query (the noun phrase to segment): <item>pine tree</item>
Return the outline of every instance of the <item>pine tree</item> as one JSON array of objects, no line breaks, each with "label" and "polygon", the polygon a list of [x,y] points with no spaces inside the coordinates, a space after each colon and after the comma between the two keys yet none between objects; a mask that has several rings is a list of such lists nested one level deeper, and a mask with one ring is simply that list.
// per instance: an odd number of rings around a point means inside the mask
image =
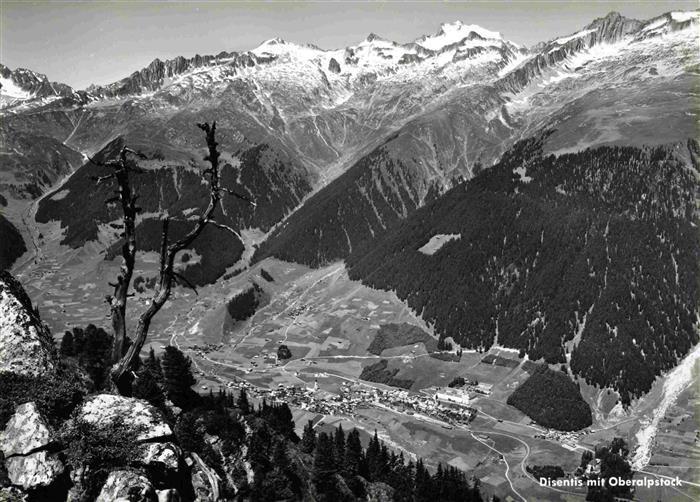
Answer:
[{"label": "pine tree", "polygon": [[446,495],[447,487],[445,481],[445,476],[443,470],[442,463],[439,463],[435,474],[433,478],[435,482],[436,491],[436,495],[439,500],[444,500],[448,497]]},{"label": "pine tree", "polygon": [[301,439],[300,447],[301,451],[308,454],[312,453],[314,451],[316,444],[316,432],[313,426],[313,423],[310,419],[305,426],[303,432],[302,441]]},{"label": "pine tree", "polygon": [[264,425],[254,429],[252,433],[248,450],[248,458],[256,475],[256,484],[260,483],[262,479],[261,475],[270,470],[271,466],[270,446],[271,448],[271,434],[266,425]]},{"label": "pine tree", "polygon": [[415,482],[415,502],[432,502],[435,498],[430,474],[424,466],[422,459],[419,459],[416,465]]},{"label": "pine tree", "polygon": [[381,444],[378,438],[378,436],[376,429],[374,435],[370,441],[366,453],[366,457],[368,469],[369,481],[377,481],[381,479],[382,469],[381,448]]},{"label": "pine tree", "polygon": [[252,500],[263,502],[274,502],[298,500],[292,488],[289,478],[283,473],[277,469],[273,469],[265,474],[254,493]]},{"label": "pine tree", "polygon": [[408,462],[408,466],[404,464],[403,454],[399,458],[398,463],[394,470],[393,483],[389,483],[395,488],[394,496],[394,500],[407,500],[409,501],[413,499],[414,483],[414,466],[412,462]]},{"label": "pine tree", "polygon": [[149,355],[143,365],[145,367],[149,370],[152,376],[161,384],[163,379],[162,369],[160,361],[156,356],[153,347],[151,346],[149,351]]},{"label": "pine tree", "polygon": [[238,397],[236,405],[240,410],[243,415],[247,415],[250,411],[250,405],[247,396],[246,389],[241,389]]},{"label": "pine tree", "polygon": [[345,453],[345,435],[341,424],[336,429],[334,439],[334,450],[336,458],[336,463],[340,471],[344,471]]},{"label": "pine tree", "polygon": [[311,478],[317,495],[316,500],[320,502],[337,502],[340,495],[337,485],[336,475],[337,469],[334,457],[334,452],[333,439],[327,434],[323,432],[318,435]]},{"label": "pine tree", "polygon": [[592,452],[588,450],[584,450],[582,454],[580,465],[581,469],[585,469],[589,463],[593,460],[593,454]]},{"label": "pine tree", "polygon": [[172,346],[167,346],[164,352],[161,364],[163,373],[164,385],[164,389],[168,397],[175,405],[185,409],[191,407],[194,403],[196,399],[196,395],[191,388],[196,382],[191,372],[191,360],[177,348]]},{"label": "pine tree", "polygon": [[85,369],[92,380],[96,389],[101,390],[107,378],[107,371],[109,364],[109,356],[112,338],[108,333],[92,324],[89,324],[84,333],[84,343],[82,347],[82,352],[79,358],[80,363]]},{"label": "pine tree", "polygon": [[276,440],[274,446],[272,460],[273,467],[281,470],[286,471],[289,467],[290,463],[287,452],[287,447],[284,441]]},{"label": "pine tree", "polygon": [[344,464],[346,476],[351,477],[360,474],[363,452],[358,430],[354,428],[348,433],[345,450],[345,460]]},{"label": "pine tree", "polygon": [[70,331],[66,331],[61,341],[60,348],[60,353],[62,357],[69,357],[74,355],[73,335]]},{"label": "pine tree", "polygon": [[151,369],[147,366],[143,366],[137,373],[137,377],[132,384],[132,395],[137,398],[146,400],[151,404],[159,408],[163,408],[165,401],[165,395],[155,376],[153,374]]},{"label": "pine tree", "polygon": [[85,341],[85,335],[83,329],[78,327],[73,327],[73,355],[77,356],[81,354],[83,350],[83,348]]}]

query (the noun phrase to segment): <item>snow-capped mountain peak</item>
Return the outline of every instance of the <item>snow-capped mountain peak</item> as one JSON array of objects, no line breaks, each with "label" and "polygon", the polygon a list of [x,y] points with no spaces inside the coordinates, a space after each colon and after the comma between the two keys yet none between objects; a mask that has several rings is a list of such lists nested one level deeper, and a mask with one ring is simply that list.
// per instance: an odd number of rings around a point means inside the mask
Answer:
[{"label": "snow-capped mountain peak", "polygon": [[366,38],[364,42],[365,43],[382,43],[382,42],[390,44],[394,44],[394,43],[372,32]]},{"label": "snow-capped mountain peak", "polygon": [[18,68],[13,71],[0,63],[0,108],[20,102],[32,99],[39,99],[43,100],[69,96],[74,96],[75,93],[71,87],[64,84],[49,81],[46,75],[22,68]]},{"label": "snow-capped mountain peak", "polygon": [[278,37],[276,37],[265,41],[250,52],[257,56],[291,54],[308,57],[312,57],[324,51],[312,45],[307,45],[290,42]]},{"label": "snow-capped mountain peak", "polygon": [[647,37],[661,35],[673,31],[686,28],[692,25],[696,25],[700,23],[700,11],[672,11],[647,21],[641,29],[639,33],[639,37]]},{"label": "snow-capped mountain peak", "polygon": [[436,34],[422,37],[415,42],[426,49],[437,51],[445,47],[462,41],[466,39],[496,40],[501,41],[504,39],[500,33],[486,29],[474,24],[465,24],[459,21],[448,23],[443,23]]}]

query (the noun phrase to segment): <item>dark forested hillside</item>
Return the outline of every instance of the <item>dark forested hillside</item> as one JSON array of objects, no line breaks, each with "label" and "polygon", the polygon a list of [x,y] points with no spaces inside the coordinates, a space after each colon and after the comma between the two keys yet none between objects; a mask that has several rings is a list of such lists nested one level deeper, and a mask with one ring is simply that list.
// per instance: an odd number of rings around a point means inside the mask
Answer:
[{"label": "dark forested hillside", "polygon": [[254,262],[272,256],[285,260],[316,266],[322,265],[345,257],[364,241],[382,233],[396,222],[410,214],[419,205],[423,182],[412,178],[421,176],[400,161],[391,156],[381,147],[362,159],[346,172],[313,196],[270,235],[255,254]]},{"label": "dark forested hillside", "polygon": [[253,283],[251,287],[236,295],[227,303],[227,310],[232,319],[239,321],[245,320],[252,316],[261,305],[269,303],[269,297],[261,287],[257,283]]},{"label": "dark forested hillside", "polygon": [[67,113],[47,113],[19,115],[11,114],[4,114],[0,123],[0,142],[3,146],[2,164],[0,166],[0,193],[10,198],[31,200],[40,196],[62,177],[81,165],[84,159],[80,153],[62,142],[73,127]]},{"label": "dark forested hillside", "polygon": [[[195,240],[189,249],[195,253],[197,258],[179,264],[183,274],[189,282],[196,286],[213,283],[224,274],[227,268],[233,265],[239,260],[244,248],[240,240],[231,232],[209,224],[203,231],[199,238]],[[141,221],[136,228],[137,245],[140,250],[157,252],[161,245],[162,223],[159,219],[148,218]],[[195,222],[177,220],[170,222],[169,231],[170,239],[180,239],[194,227]],[[123,242],[120,238],[107,251],[105,258],[111,260],[120,255]]]},{"label": "dark forested hillside", "polygon": [[[603,147],[557,157],[540,153],[545,136],[519,142],[492,168],[421,209],[382,236],[355,250],[348,260],[350,276],[376,288],[394,290],[444,336],[450,336],[465,347],[486,348],[497,342],[521,350],[535,360],[543,358],[550,363],[570,362],[572,370],[592,384],[613,387],[621,393],[624,402],[649,389],[656,375],[672,367],[698,340],[693,326],[697,315],[700,247],[695,210],[698,143],[651,148]],[[457,235],[431,254],[418,251],[436,235]]]},{"label": "dark forested hillside", "polygon": [[[300,168],[288,164],[288,160],[268,146],[261,144],[237,153],[237,161],[225,162],[221,172],[222,186],[255,200],[255,207],[233,196],[224,195],[217,221],[233,229],[254,228],[268,229],[299,204],[304,195],[311,189],[308,179],[303,176]],[[187,220],[207,205],[209,198],[206,186],[202,184],[198,157],[192,158],[187,166],[182,162],[172,165],[166,161],[159,161],[157,151],[155,160],[143,162],[148,168],[132,180],[135,192],[139,195],[138,205],[142,207],[144,218],[137,226],[137,246],[144,250],[158,250],[160,245],[159,216],[167,211],[172,220],[171,226],[176,233],[184,232],[191,224]],[[118,220],[117,206],[106,206],[105,201],[113,196],[114,187],[108,182],[97,185],[93,177],[108,174],[105,167],[87,163],[82,167],[58,190],[41,201],[36,218],[40,223],[58,219],[66,229],[62,243],[75,248],[99,237],[101,231],[110,230],[106,224]],[[211,228],[204,231],[192,249],[201,257],[201,261],[188,267],[187,276],[195,284],[211,283],[239,259],[243,246],[234,232],[221,228]],[[96,163],[115,156],[124,144],[123,140],[117,139],[105,147],[95,158]],[[119,235],[119,229],[115,228],[109,238]],[[116,244],[113,250],[118,250],[120,245]]]},{"label": "dark forested hillside", "polygon": [[20,233],[14,225],[0,214],[0,270],[4,270],[10,268],[15,261],[26,251],[26,247]]},{"label": "dark forested hillside", "polygon": [[531,376],[508,397],[507,403],[521,410],[536,422],[545,427],[568,431],[581,429],[592,424],[591,410],[587,402],[582,397],[579,389],[566,373],[552,370],[545,365],[541,365]]}]

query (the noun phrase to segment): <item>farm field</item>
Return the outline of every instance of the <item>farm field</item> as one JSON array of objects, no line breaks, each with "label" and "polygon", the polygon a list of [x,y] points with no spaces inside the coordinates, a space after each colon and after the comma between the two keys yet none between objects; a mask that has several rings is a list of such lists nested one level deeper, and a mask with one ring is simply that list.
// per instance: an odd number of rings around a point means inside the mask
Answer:
[{"label": "farm field", "polygon": [[[527,366],[514,350],[494,347],[487,353],[464,350],[459,362],[440,360],[430,355],[437,340],[431,328],[391,292],[373,290],[349,279],[341,262],[317,270],[269,258],[250,269],[194,291],[177,288],[172,299],[155,319],[148,346],[159,351],[168,344],[177,345],[192,358],[202,393],[241,379],[258,388],[269,389],[293,385],[317,389],[331,396],[340,392],[340,386],[358,382],[363,368],[384,359],[396,378],[410,380],[412,394],[446,385],[458,376],[489,386],[491,394],[478,396],[469,404],[479,411],[469,428],[449,427],[445,423],[376,406],[359,407],[353,415],[323,415],[299,409],[293,409],[299,432],[309,418],[321,429],[342,424],[345,429],[357,427],[367,439],[375,430],[386,443],[405,454],[430,458],[430,466],[443,462],[475,473],[488,493],[509,494],[504,500],[584,500],[585,492],[541,487],[525,470],[525,466],[556,464],[571,473],[578,465],[583,451],[619,435],[632,444],[640,424],[633,413],[619,414],[598,390],[582,388],[594,411],[594,425],[573,444],[543,438],[544,431],[518,410],[505,404],[507,396],[528,377]],[[83,254],[49,243],[57,248],[17,273],[57,337],[71,327],[105,323],[107,284],[117,273],[117,263],[102,261],[86,267]],[[647,475],[679,476],[686,480],[698,479],[697,423],[692,412],[698,406],[697,393],[684,392],[661,425]],[[234,322],[227,311],[228,300],[255,282],[270,296],[270,302],[245,321]],[[378,355],[367,351],[382,326],[409,325],[423,331],[432,341],[383,348]],[[155,273],[156,255],[145,253],[134,276],[150,277]],[[637,490],[641,500],[670,500],[683,494],[646,489]],[[136,318],[148,298],[149,289],[132,299],[131,317]],[[285,343],[293,356],[287,360],[277,361],[277,348]],[[45,239],[55,241],[60,231],[45,224]],[[655,397],[653,390],[639,409],[652,409]],[[380,384],[362,382],[371,387],[388,388]],[[263,278],[261,268],[274,280]]]}]

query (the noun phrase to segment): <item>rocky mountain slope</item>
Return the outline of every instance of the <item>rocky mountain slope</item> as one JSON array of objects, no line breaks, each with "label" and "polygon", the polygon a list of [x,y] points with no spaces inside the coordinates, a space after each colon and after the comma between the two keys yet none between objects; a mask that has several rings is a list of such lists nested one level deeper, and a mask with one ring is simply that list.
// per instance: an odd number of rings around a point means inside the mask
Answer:
[{"label": "rocky mountain slope", "polygon": [[[671,13],[646,22],[630,20],[614,13],[595,21],[579,32],[541,45],[522,56],[524,60],[511,70],[502,69],[492,84],[468,86],[456,89],[434,108],[411,120],[380,146],[335,180],[321,193],[311,199],[270,236],[258,256],[274,255],[286,259],[316,265],[344,257],[364,240],[375,235],[463,178],[469,178],[484,165],[488,166],[516,140],[551,129],[544,146],[545,152],[562,153],[581,150],[593,145],[612,144],[651,145],[697,137],[697,117],[694,108],[695,91],[692,83],[697,77],[699,60],[697,51],[698,27],[696,13]],[[296,235],[305,235],[305,239],[289,247]],[[346,198],[342,204],[336,202],[338,196]]]},{"label": "rocky mountain slope", "polygon": [[[272,39],[250,52],[158,61],[114,84],[71,93],[49,83],[45,77],[21,70],[9,73],[4,86],[8,99],[2,102],[2,129],[8,162],[2,168],[3,189],[10,198],[11,219],[17,225],[28,200],[40,196],[59,179],[82,165],[75,177],[40,204],[37,220],[57,219],[68,229],[61,242],[76,247],[96,238],[95,226],[113,221],[100,208],[104,194],[99,190],[76,191],[77,183],[84,189],[93,167],[78,153],[93,156],[120,136],[132,148],[144,150],[161,160],[151,165],[163,174],[148,190],[154,209],[166,209],[178,187],[191,187],[192,179],[184,174],[200,156],[201,143],[192,138],[195,122],[217,119],[220,131],[226,131],[225,145],[231,167],[239,168],[237,178],[246,193],[265,202],[253,215],[235,213],[235,228],[258,228],[266,231],[299,205],[305,195],[335,177],[405,121],[450,92],[454,85],[469,85],[495,75],[499,69],[520,56],[523,50],[494,33],[458,23],[443,26],[438,34],[404,46],[372,35],[356,46],[335,52]],[[197,205],[184,199],[175,211],[190,210]],[[240,252],[225,256],[224,268],[235,262]],[[98,214],[95,222],[88,218],[88,206]],[[441,185],[439,181],[428,180],[421,183]]]},{"label": "rocky mountain slope", "polygon": [[[115,245],[115,213],[103,205],[107,188],[94,189],[90,179],[98,170],[83,155],[105,157],[118,140],[152,156],[137,184],[145,211],[141,223],[143,249],[156,249],[153,235],[159,215],[167,209],[187,227],[186,219],[202,203],[196,172],[203,145],[193,124],[205,120],[218,122],[228,166],[223,170],[228,184],[260,202],[254,211],[233,201],[224,204],[223,220],[233,230],[256,229],[269,235],[256,254],[256,259],[271,255],[316,266],[342,258],[461,181],[488,167],[518,140],[550,129],[542,151],[560,154],[603,144],[650,145],[679,141],[698,136],[694,83],[698,72],[698,12],[673,12],[645,21],[626,19],[615,12],[594,21],[577,32],[525,49],[487,29],[458,22],[443,24],[438,32],[402,45],[371,34],[362,43],[331,51],[274,38],[247,52],[158,61],[116,83],[75,92],[28,71],[3,69],[2,133],[5,147],[0,181],[9,201],[6,217],[29,239],[31,220],[61,223],[60,243],[77,249],[97,240],[103,250]],[[218,228],[199,244],[191,271],[198,283],[211,282],[238,264],[244,245],[236,235]],[[31,211],[27,201],[42,195],[43,199]],[[25,247],[43,246],[33,235]],[[55,181],[72,172],[76,173],[58,187]],[[246,242],[247,256],[252,254],[251,242]]]}]

